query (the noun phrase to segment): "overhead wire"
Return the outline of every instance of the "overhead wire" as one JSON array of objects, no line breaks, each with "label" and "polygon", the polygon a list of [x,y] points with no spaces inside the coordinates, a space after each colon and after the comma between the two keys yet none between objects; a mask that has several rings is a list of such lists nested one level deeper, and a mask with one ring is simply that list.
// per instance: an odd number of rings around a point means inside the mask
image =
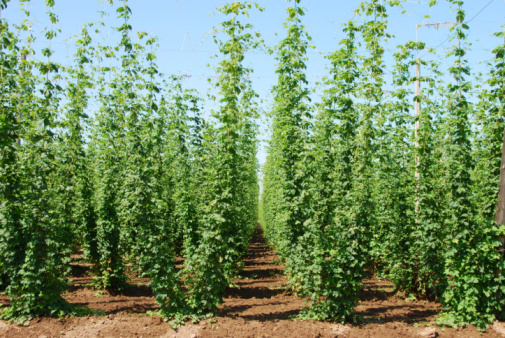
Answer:
[{"label": "overhead wire", "polygon": [[[481,13],[493,2],[496,0],[491,0],[478,11],[472,18],[467,21],[466,22],[466,23],[470,23],[472,21]],[[439,48],[448,41],[451,37],[450,34],[448,37],[435,47],[431,49],[435,49],[435,50]],[[423,58],[430,53],[428,52],[421,57]]]}]

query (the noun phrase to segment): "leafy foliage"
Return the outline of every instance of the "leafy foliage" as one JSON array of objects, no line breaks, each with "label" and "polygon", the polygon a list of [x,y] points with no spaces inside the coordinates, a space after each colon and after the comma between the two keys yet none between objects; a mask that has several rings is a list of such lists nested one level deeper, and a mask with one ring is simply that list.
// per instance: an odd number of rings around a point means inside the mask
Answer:
[{"label": "leafy foliage", "polygon": [[[253,2],[234,2],[217,9],[226,19],[215,29],[214,40],[219,50],[213,110],[205,120],[204,101],[177,77],[159,73],[156,56],[157,38],[143,32],[133,33],[130,8],[125,0],[114,6],[120,23],[112,35],[118,39],[114,45],[100,44],[104,21],[85,25],[77,37],[73,64],[65,67],[52,61],[51,41],[58,33],[54,0],[46,0],[50,27],[43,32],[47,44],[39,61],[33,57],[35,36],[27,20],[14,27],[0,18],[0,283],[12,302],[0,315],[2,319],[24,321],[34,317],[90,313],[87,309],[71,306],[61,296],[68,286],[72,257],[80,255],[91,264],[94,288],[120,290],[129,287],[129,274],[148,278],[162,316],[180,322],[186,318],[199,319],[214,315],[232,278],[243,266],[242,259],[260,215],[265,233],[284,261],[291,291],[308,298],[310,305],[302,311],[301,318],[358,321],[354,310],[366,271],[391,280],[398,292],[439,300],[444,308],[437,322],[457,327],[472,323],[482,329],[505,313],[504,260],[505,227],[494,222],[504,133],[505,46],[496,46],[482,85],[474,83],[466,52],[467,21],[461,0],[448,0],[456,9],[456,24],[450,29],[454,46],[446,57],[455,60],[446,77],[433,50],[419,57],[426,48],[423,42],[409,41],[395,49],[392,66],[387,63],[388,11],[402,5],[400,1],[367,0],[358,5],[354,18],[343,26],[344,37],[335,51],[326,56],[329,63],[328,75],[314,93],[323,93],[315,105],[305,71],[311,39],[301,21],[305,13],[300,0],[290,0],[284,25],[286,35],[274,50],[277,63],[267,161],[263,169],[263,191],[259,202],[257,151],[259,108],[250,78],[254,70],[245,66],[246,55],[262,47],[263,40],[246,21],[252,9],[264,10]],[[0,9],[6,9],[8,0],[1,0]]]},{"label": "leafy foliage", "polygon": [[219,75],[216,85],[220,94],[219,108],[212,113],[219,126],[208,128],[202,145],[206,152],[203,156],[202,178],[206,193],[203,197],[199,209],[199,241],[187,260],[187,284],[189,288],[189,306],[196,309],[198,315],[215,312],[222,299],[225,289],[231,283],[231,278],[238,270],[241,257],[245,252],[248,242],[257,223],[256,204],[258,197],[256,170],[256,128],[253,121],[257,114],[255,106],[251,102],[256,96],[247,77],[253,71],[243,66],[244,57],[246,52],[257,47],[260,42],[257,34],[251,33],[252,26],[239,21],[240,16],[247,16],[253,4],[246,2],[235,2],[218,9],[220,13],[231,16],[229,20],[223,21],[220,25],[220,29],[229,40],[222,41],[215,38],[215,42],[224,56],[216,70]]},{"label": "leafy foliage", "polygon": [[287,35],[276,48],[278,65],[276,71],[278,78],[277,85],[273,88],[274,98],[272,137],[269,146],[269,152],[264,172],[265,180],[262,198],[264,227],[267,236],[287,263],[287,272],[292,286],[297,292],[304,293],[303,286],[310,260],[311,248],[311,240],[306,229],[311,224],[304,222],[307,212],[305,205],[309,194],[305,178],[309,177],[307,151],[310,112],[308,104],[309,94],[305,72],[305,64],[308,45],[310,38],[304,31],[301,18],[304,14],[303,9],[297,5],[301,1],[295,0],[292,7],[288,7],[287,12],[288,16],[284,24]]},{"label": "leafy foliage", "polygon": [[[286,261],[291,286],[297,293],[311,297],[311,306],[303,311],[302,316],[317,319],[331,318],[340,321],[356,320],[353,309],[356,305],[365,268],[392,280],[397,290],[417,296],[439,298],[446,308],[438,322],[452,325],[475,324],[481,328],[486,327],[503,308],[502,284],[501,228],[494,225],[493,216],[497,194],[503,127],[501,91],[503,48],[495,49],[496,57],[488,85],[481,93],[477,114],[478,129],[472,129],[473,104],[469,97],[472,85],[464,79],[470,75],[463,42],[467,27],[461,1],[455,1],[458,22],[453,28],[457,45],[450,54],[456,57],[455,66],[448,70],[454,80],[445,86],[436,60],[422,60],[415,55],[426,47],[421,42],[408,42],[398,48],[389,84],[384,60],[385,44],[388,38],[386,8],[401,5],[394,0],[385,4],[373,0],[359,4],[356,13],[363,23],[355,18],[344,26],[345,38],[341,41],[339,49],[328,56],[330,63],[329,74],[324,83],[324,92],[314,120],[300,93],[304,92],[303,55],[280,50],[280,55],[290,55],[286,60],[279,58],[279,86],[275,87],[276,101],[273,112],[272,133],[267,161],[264,170],[264,190],[261,203],[262,219],[268,237]],[[298,27],[296,22],[288,32],[289,47],[307,44],[291,34]],[[407,88],[417,82],[422,89],[419,95]],[[429,76],[413,75],[416,67],[421,67]],[[415,103],[421,105],[420,115],[412,115]],[[296,17],[296,7],[289,10],[289,21]],[[294,85],[284,87],[286,76]],[[356,52],[362,45],[368,53]]]},{"label": "leafy foliage", "polygon": [[[62,90],[58,84],[53,84],[50,77],[59,71],[59,66],[50,61],[51,49],[45,49],[46,61],[27,61],[25,57],[34,53],[29,44],[20,48],[21,42],[10,32],[6,23],[2,21],[2,53],[7,52],[1,63],[6,72],[1,76],[8,95],[4,99],[7,121],[2,122],[2,170],[11,181],[2,184],[2,243],[1,247],[2,257],[6,257],[2,264],[3,273],[8,273],[8,282],[7,291],[11,298],[11,306],[2,313],[2,318],[23,321],[42,315],[55,315],[72,312],[72,308],[60,295],[67,287],[66,279],[69,269],[71,229],[66,223],[61,221],[66,216],[60,212],[64,206],[59,198],[60,186],[56,144],[53,130],[57,125],[56,117]],[[49,42],[56,32],[52,30],[47,33]],[[52,23],[57,22],[53,12],[49,12]]]}]

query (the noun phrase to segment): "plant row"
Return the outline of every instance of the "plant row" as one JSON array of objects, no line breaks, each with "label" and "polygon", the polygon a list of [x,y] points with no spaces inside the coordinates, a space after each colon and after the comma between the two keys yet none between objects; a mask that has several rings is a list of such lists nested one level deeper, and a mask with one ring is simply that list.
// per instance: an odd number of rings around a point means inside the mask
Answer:
[{"label": "plant row", "polygon": [[[46,0],[50,24],[43,34],[47,45],[37,57],[33,44],[38,37],[32,32],[29,17],[18,25],[10,25],[3,17],[0,22],[0,101],[0,285],[10,297],[10,306],[1,312],[1,318],[22,321],[35,317],[85,313],[90,310],[73,306],[62,297],[71,282],[73,258],[80,257],[91,264],[92,286],[98,289],[122,290],[127,287],[130,273],[148,278],[161,314],[170,318],[200,317],[214,314],[231,279],[238,271],[250,237],[257,225],[258,193],[256,149],[257,135],[255,94],[247,77],[251,70],[243,66],[244,53],[261,43],[250,25],[242,24],[239,18],[246,16],[253,6],[248,3],[234,3],[218,9],[226,19],[218,28],[224,40],[215,39],[219,52],[216,108],[207,119],[202,118],[202,99],[192,90],[183,89],[180,79],[159,74],[156,57],[157,39],[142,32],[134,34],[130,24],[131,10],[126,0],[115,6],[119,25],[115,30],[116,45],[102,44],[102,31],[108,28],[103,20],[85,25],[76,40],[76,53],[70,66],[63,66],[55,62],[51,42],[59,31],[53,0]],[[8,1],[2,0],[1,9],[6,9]]]},{"label": "plant row", "polygon": [[300,0],[292,0],[285,26],[287,34],[277,47],[278,82],[275,87],[267,161],[263,169],[264,183],[261,199],[261,220],[268,238],[285,261],[291,288],[299,295],[309,297],[311,305],[305,309],[301,317],[352,322],[357,319],[354,309],[367,271],[392,280],[396,291],[420,298],[439,300],[443,307],[438,323],[459,326],[471,323],[483,329],[496,318],[503,318],[505,297],[503,250],[505,227],[493,221],[497,203],[504,129],[505,79],[504,45],[494,48],[488,74],[480,74],[480,82],[469,82],[474,78],[465,54],[470,47],[465,42],[468,27],[462,1],[448,0],[457,15],[450,31],[453,46],[445,57],[454,62],[445,75],[439,67],[440,56],[433,50],[426,51],[424,42],[411,41],[399,46],[391,57],[395,62],[387,64],[386,46],[391,36],[388,30],[388,10],[401,6],[401,2],[372,0],[361,3],[356,10],[355,17],[343,26],[344,37],[335,51],[326,56],[329,63],[328,74],[320,87],[322,94],[317,104],[312,104],[305,71],[310,38],[304,30]]}]

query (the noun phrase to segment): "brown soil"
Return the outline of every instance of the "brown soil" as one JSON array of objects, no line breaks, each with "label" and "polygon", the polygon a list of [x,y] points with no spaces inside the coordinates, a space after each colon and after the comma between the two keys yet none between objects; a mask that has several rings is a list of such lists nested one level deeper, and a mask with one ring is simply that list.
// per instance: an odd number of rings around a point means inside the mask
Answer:
[{"label": "brown soil", "polygon": [[[145,286],[148,280],[134,279],[135,285],[121,294],[106,293],[101,295],[84,286],[92,280],[87,276],[89,267],[84,264],[74,264],[73,269],[73,286],[64,296],[70,303],[104,311],[104,316],[94,316],[57,319],[53,318],[41,318],[33,320],[26,326],[17,326],[0,321],[0,337],[54,337],[58,336],[79,337],[129,337],[133,336],[146,337],[362,337],[433,337],[437,335],[443,337],[505,337],[499,330],[505,330],[500,322],[483,334],[471,326],[460,330],[435,326],[432,322],[436,318],[437,303],[425,301],[408,301],[394,294],[390,283],[384,280],[380,281],[374,277],[366,278],[360,297],[360,303],[356,310],[364,319],[363,324],[343,325],[329,322],[299,321],[293,319],[304,305],[304,300],[284,291],[286,279],[282,273],[284,267],[276,263],[277,257],[271,248],[266,245],[260,228],[258,228],[244,261],[245,265],[239,277],[233,282],[237,285],[229,288],[219,311],[219,316],[196,324],[188,324],[175,330],[158,317],[146,315],[147,311],[157,310],[150,288]],[[8,297],[0,294],[0,303],[8,304]]]}]

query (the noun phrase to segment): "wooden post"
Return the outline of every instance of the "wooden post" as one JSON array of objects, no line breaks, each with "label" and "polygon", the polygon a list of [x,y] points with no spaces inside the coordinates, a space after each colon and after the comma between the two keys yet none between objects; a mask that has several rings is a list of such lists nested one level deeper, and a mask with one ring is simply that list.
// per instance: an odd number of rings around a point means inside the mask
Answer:
[{"label": "wooden post", "polygon": [[[502,144],[502,153],[500,171],[499,188],[499,192],[497,202],[497,206],[495,216],[495,221],[497,225],[505,225],[505,131]],[[501,263],[505,258],[505,238],[503,235],[498,238],[501,243],[501,245],[496,249],[501,256]],[[494,272],[497,279],[503,274],[501,267],[496,267]],[[498,312],[495,314],[498,315]]]},{"label": "wooden post", "polygon": [[[20,77],[23,76],[26,71],[26,65],[22,65],[24,66],[19,70],[19,73]],[[21,123],[22,118],[22,114],[20,110],[19,112],[19,115],[16,122],[17,124]],[[23,54],[23,51],[20,52],[22,52],[21,57],[20,59],[22,63],[25,61],[26,61],[26,54]],[[19,134],[17,135],[18,139],[17,138],[16,141],[17,146],[20,146],[21,144],[21,139],[19,138]],[[18,103],[18,108],[19,110],[21,106],[21,99]],[[22,94],[21,93],[17,94],[19,95],[20,99]],[[18,126],[17,125],[19,131],[19,124]]]},{"label": "wooden post", "polygon": [[505,131],[504,135],[502,147],[502,152],[500,172],[499,187],[499,191],[495,216],[495,222],[499,225],[505,225]]},{"label": "wooden post", "polygon": [[[421,105],[420,98],[421,93],[420,86],[420,60],[418,57],[416,60],[416,71],[415,90],[415,98],[416,96],[415,105],[415,145],[416,149],[419,148],[419,130],[421,125],[420,122]],[[417,182],[416,190],[415,207],[415,211],[416,217],[415,222],[418,223],[418,217],[419,196],[417,195],[419,190],[420,173],[418,168],[420,164],[420,160],[419,156],[416,156],[415,173],[415,178]]]},{"label": "wooden post", "polygon": [[[504,132],[502,146],[502,152],[500,172],[499,187],[499,191],[496,210],[495,217],[495,221],[497,225],[505,225],[505,130]],[[502,244],[500,249],[502,255],[502,259],[505,258],[505,236],[500,236],[500,240]],[[505,45],[505,34],[504,36],[504,47]]]},{"label": "wooden post", "polygon": [[[499,191],[498,195],[496,211],[495,215],[494,220],[497,225],[505,225],[505,132],[504,130],[502,145],[502,151],[500,171],[499,186]],[[505,238],[502,234],[499,238],[501,246],[497,248],[499,254],[501,254],[501,263],[505,258]],[[501,267],[495,267],[495,277],[498,278],[503,274]],[[497,317],[499,314],[498,309],[495,313]],[[505,35],[504,37],[504,46],[505,44]],[[500,108],[503,109],[503,106]]]},{"label": "wooden post", "polygon": [[[417,149],[419,146],[418,135],[420,127],[420,113],[421,109],[420,98],[421,93],[420,88],[420,60],[418,57],[416,60],[416,72],[415,91],[415,95],[417,99],[415,101],[415,139],[416,137],[415,145]],[[419,162],[419,158],[416,158],[416,167],[415,176],[418,181],[420,178],[420,174],[418,171]]]},{"label": "wooden post", "polygon": [[[499,191],[496,210],[495,217],[495,221],[497,225],[505,225],[505,131],[504,133],[502,147],[502,152],[500,172],[499,187]],[[502,244],[500,250],[503,258],[504,257],[505,237],[500,236],[500,240]]]}]

